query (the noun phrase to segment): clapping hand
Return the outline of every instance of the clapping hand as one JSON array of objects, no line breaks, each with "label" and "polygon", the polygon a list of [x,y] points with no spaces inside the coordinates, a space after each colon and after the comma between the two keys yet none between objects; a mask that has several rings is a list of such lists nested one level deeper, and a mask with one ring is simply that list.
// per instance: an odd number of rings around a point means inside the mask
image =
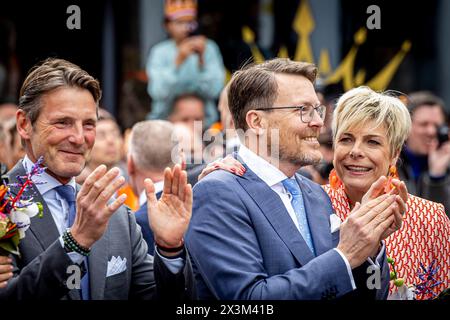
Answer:
[{"label": "clapping hand", "polygon": [[[190,184],[187,184],[187,176],[186,172],[182,170],[180,165],[176,165],[173,169],[166,168],[164,172],[164,186],[162,196],[158,202],[156,198],[154,185],[151,179],[145,179],[144,183],[147,197],[148,214],[151,228],[154,234],[155,242],[162,247],[167,248],[175,248],[182,247],[184,242],[183,238],[189,224],[192,212],[192,188]],[[168,255],[165,251],[163,255]]]},{"label": "clapping hand", "polygon": [[[392,224],[385,230],[381,236],[381,240],[385,239],[393,233],[401,228],[403,217],[406,211],[406,203],[408,199],[408,192],[405,183],[397,179],[392,179],[390,182],[394,187],[388,194],[391,195],[395,195],[396,205],[397,209],[393,211],[394,216],[394,220]],[[381,176],[378,180],[374,182],[370,188],[362,198],[361,204],[364,204],[374,199],[385,193],[385,184],[389,182],[385,176]]]}]

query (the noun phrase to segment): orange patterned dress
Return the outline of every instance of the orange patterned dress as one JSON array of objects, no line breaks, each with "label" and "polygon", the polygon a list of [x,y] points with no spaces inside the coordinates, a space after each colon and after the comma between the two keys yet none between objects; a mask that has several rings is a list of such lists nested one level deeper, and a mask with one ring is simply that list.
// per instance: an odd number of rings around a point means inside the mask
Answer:
[{"label": "orange patterned dress", "polygon": [[[434,259],[436,265],[439,269],[434,277],[443,283],[433,288],[433,292],[437,294],[450,286],[450,221],[445,213],[443,205],[411,195],[409,195],[407,203],[407,210],[404,216],[403,223],[401,229],[390,236],[386,240],[386,252],[388,256],[394,259],[397,273],[399,278],[403,278],[406,284],[419,284],[421,281],[417,274],[421,262],[427,269],[431,264]],[[343,186],[339,186],[336,190],[332,189],[329,185],[322,186],[330,197],[334,210],[341,220],[345,220],[351,210],[348,199]],[[417,295],[415,299],[422,300],[432,298],[431,294]],[[390,286],[390,295],[396,290],[392,280]]]}]

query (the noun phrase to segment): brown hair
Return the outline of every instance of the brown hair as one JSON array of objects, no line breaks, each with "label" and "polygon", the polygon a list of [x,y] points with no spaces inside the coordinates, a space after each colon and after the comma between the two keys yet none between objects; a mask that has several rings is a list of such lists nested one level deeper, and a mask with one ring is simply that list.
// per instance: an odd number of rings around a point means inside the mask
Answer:
[{"label": "brown hair", "polygon": [[411,115],[412,116],[416,110],[420,107],[424,107],[424,106],[428,107],[437,106],[440,108],[446,122],[448,116],[447,112],[445,108],[445,104],[443,100],[439,97],[428,91],[418,91],[410,94],[408,98],[408,103],[407,107]]},{"label": "brown hair", "polygon": [[30,70],[20,90],[19,109],[24,111],[33,125],[40,114],[41,105],[40,102],[42,96],[52,91],[61,87],[76,87],[88,90],[93,97],[97,105],[101,97],[101,91],[99,82],[78,66],[63,59],[50,58],[43,61],[42,63],[35,66]]},{"label": "brown hair", "polygon": [[314,64],[302,62],[297,62],[284,58],[276,58],[257,65],[250,65],[241,70],[235,72],[231,80],[228,95],[229,108],[233,116],[236,129],[247,129],[246,117],[247,111],[259,108],[269,108],[273,106],[278,94],[278,85],[274,74],[289,74],[303,76],[314,84],[317,74],[317,69]]}]

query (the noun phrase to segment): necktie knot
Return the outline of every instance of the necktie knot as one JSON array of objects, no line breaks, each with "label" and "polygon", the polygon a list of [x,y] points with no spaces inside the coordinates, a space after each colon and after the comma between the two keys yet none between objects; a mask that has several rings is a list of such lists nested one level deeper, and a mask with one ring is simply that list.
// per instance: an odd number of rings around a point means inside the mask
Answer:
[{"label": "necktie knot", "polygon": [[61,185],[55,188],[55,189],[57,193],[69,203],[75,202],[75,191],[72,186],[66,185]]},{"label": "necktie knot", "polygon": [[291,195],[296,196],[301,194],[299,185],[298,184],[296,180],[290,179],[289,178],[284,180],[283,179],[282,183],[285,188]]}]

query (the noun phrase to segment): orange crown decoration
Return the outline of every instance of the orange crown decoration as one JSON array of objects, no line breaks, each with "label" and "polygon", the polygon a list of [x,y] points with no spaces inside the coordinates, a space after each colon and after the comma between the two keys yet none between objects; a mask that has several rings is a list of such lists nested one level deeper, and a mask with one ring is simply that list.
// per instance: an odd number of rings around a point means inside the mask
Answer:
[{"label": "orange crown decoration", "polygon": [[166,18],[170,20],[174,20],[182,18],[196,18],[197,12],[197,0],[165,0],[165,14]]}]

